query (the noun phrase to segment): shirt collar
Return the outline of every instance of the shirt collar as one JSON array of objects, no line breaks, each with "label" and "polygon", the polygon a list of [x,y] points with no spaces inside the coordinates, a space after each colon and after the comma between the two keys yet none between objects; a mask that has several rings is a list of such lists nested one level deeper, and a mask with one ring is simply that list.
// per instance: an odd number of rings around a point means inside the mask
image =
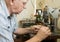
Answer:
[{"label": "shirt collar", "polygon": [[5,13],[6,17],[10,16],[10,14],[5,2],[5,0],[1,0],[1,5]]}]

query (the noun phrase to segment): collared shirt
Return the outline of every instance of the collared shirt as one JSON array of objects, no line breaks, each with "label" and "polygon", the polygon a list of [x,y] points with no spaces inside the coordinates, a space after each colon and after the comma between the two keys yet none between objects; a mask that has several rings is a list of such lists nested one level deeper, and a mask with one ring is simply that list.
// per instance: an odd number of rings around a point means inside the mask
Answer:
[{"label": "collared shirt", "polygon": [[11,17],[9,17],[10,15],[5,2],[4,0],[0,0],[0,42],[14,42],[13,39],[13,35],[12,37],[13,33],[17,27],[18,27],[16,23],[17,23],[16,20],[16,15],[14,15]]}]

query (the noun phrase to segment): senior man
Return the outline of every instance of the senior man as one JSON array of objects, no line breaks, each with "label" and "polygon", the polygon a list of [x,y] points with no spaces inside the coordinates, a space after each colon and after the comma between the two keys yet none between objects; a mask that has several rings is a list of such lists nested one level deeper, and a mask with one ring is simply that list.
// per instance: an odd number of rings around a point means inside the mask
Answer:
[{"label": "senior man", "polygon": [[[37,27],[38,32],[37,33],[35,36],[30,39],[24,42],[40,42],[44,39],[51,34],[50,29],[47,27],[38,25],[32,26],[32,29],[31,27],[27,28],[18,28],[18,26],[16,20],[16,14],[20,13],[25,7],[25,5],[28,0],[0,0],[0,42],[14,42],[13,38],[12,34],[13,36],[13,32],[15,34],[22,34],[31,33],[31,31],[37,31],[35,30]],[[38,29],[39,29],[40,30],[38,30]]]}]

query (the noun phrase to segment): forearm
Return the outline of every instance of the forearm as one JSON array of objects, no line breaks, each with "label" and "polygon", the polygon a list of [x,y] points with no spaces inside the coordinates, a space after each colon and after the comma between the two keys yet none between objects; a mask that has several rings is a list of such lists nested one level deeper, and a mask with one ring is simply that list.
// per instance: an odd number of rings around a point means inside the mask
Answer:
[{"label": "forearm", "polygon": [[24,34],[33,32],[37,32],[41,26],[37,25],[39,26],[34,25],[36,26],[33,26],[25,28],[19,28],[13,33],[18,34]]},{"label": "forearm", "polygon": [[18,34],[26,34],[31,32],[31,29],[29,28],[19,28],[13,33]]},{"label": "forearm", "polygon": [[36,36],[33,37],[26,41],[24,42],[41,42],[42,40],[42,38],[41,38],[36,35]]},{"label": "forearm", "polygon": [[40,42],[46,38],[50,35],[51,35],[51,33],[48,27],[44,27],[40,28],[40,29],[34,37],[24,42]]}]

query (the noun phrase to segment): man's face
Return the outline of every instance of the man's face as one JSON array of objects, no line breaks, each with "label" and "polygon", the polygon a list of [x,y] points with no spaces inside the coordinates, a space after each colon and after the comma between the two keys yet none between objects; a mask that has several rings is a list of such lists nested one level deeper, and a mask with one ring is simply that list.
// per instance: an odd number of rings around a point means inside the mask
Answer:
[{"label": "man's face", "polygon": [[15,0],[11,3],[11,5],[12,3],[11,8],[12,13],[18,14],[19,13],[25,8],[25,4],[26,4],[28,0]]}]

